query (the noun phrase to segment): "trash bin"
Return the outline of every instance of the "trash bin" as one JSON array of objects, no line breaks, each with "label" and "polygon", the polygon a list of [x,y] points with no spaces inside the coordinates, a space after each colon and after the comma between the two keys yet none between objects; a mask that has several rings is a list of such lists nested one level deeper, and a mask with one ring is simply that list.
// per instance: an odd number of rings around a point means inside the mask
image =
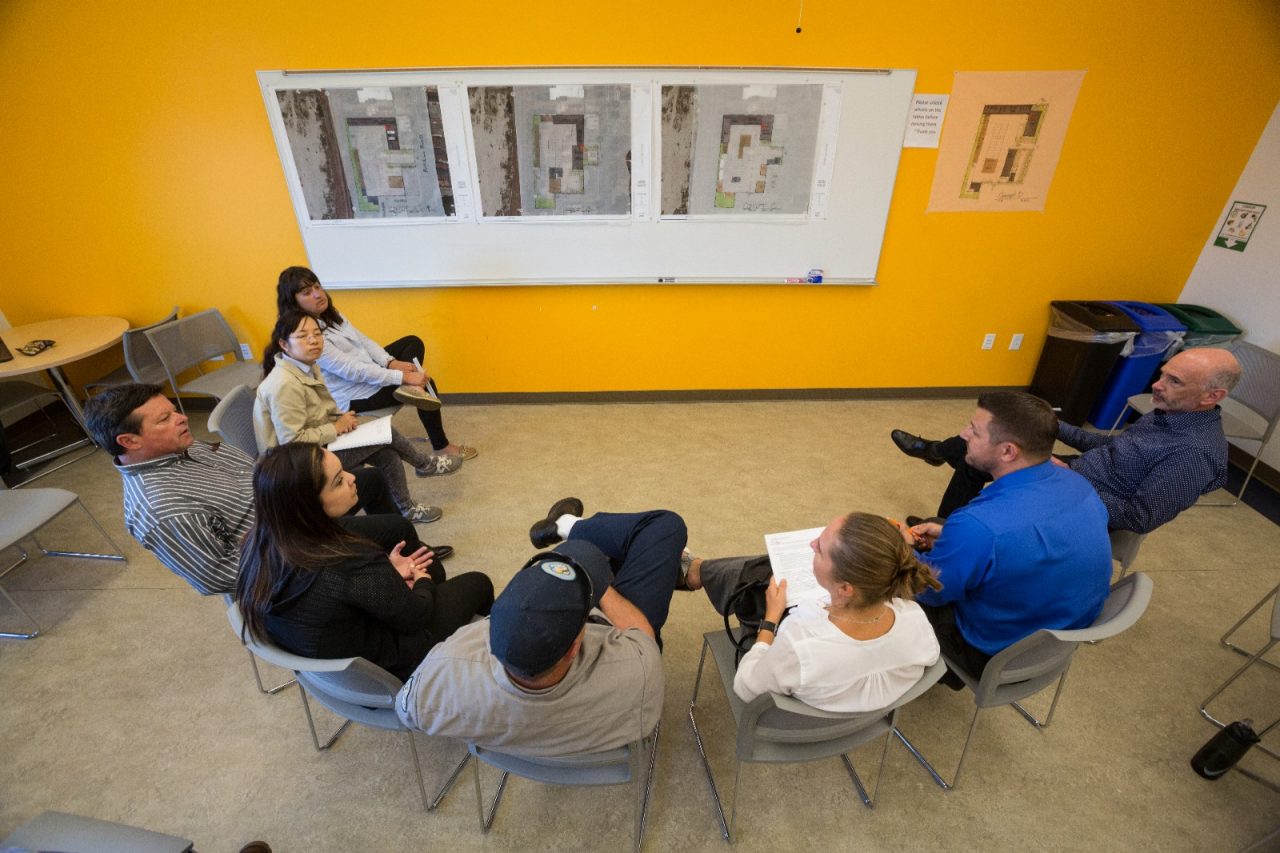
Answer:
[{"label": "trash bin", "polygon": [[1165,310],[1185,325],[1188,330],[1181,345],[1167,354],[1166,359],[1173,356],[1179,349],[1206,346],[1221,346],[1232,342],[1243,334],[1243,330],[1237,327],[1226,317],[1213,309],[1198,305],[1184,304],[1156,303],[1157,307]]},{"label": "trash bin", "polygon": [[1076,426],[1082,425],[1118,358],[1140,331],[1138,325],[1123,312],[1105,302],[1081,301],[1052,301],[1051,320],[1047,338],[1029,390],[1059,409],[1059,419]]},{"label": "trash bin", "polygon": [[1153,304],[1133,301],[1107,302],[1128,316],[1141,328],[1130,352],[1121,356],[1090,413],[1088,420],[1096,427],[1109,430],[1126,406],[1128,398],[1146,390],[1167,353],[1179,346],[1188,328],[1169,312]]}]

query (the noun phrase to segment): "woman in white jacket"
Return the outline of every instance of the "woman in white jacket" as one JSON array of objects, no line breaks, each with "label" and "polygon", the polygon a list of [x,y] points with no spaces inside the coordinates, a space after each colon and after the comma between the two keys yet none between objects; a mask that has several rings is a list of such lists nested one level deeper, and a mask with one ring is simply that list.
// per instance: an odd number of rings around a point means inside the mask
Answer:
[{"label": "woman in white jacket", "polygon": [[362,333],[338,312],[315,274],[307,267],[291,266],[280,273],[277,288],[278,313],[282,315],[287,308],[300,309],[316,319],[324,334],[326,345],[318,364],[326,384],[339,407],[359,413],[403,403],[415,406],[434,452],[461,456],[468,461],[479,453],[475,448],[451,443],[446,435],[440,411],[441,406],[434,380],[420,367],[426,351],[423,341],[415,336],[403,337],[383,348]]}]

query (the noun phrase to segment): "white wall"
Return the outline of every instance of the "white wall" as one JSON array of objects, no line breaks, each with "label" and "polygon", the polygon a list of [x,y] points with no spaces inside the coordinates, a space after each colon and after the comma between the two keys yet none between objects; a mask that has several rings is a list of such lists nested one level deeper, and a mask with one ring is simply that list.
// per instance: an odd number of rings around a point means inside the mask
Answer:
[{"label": "white wall", "polygon": [[[1228,316],[1246,332],[1245,340],[1280,353],[1280,108],[1278,104],[1231,196],[1224,200],[1222,213],[1215,225],[1178,301],[1209,306]],[[1243,253],[1213,246],[1213,242],[1233,201],[1249,202],[1268,206]],[[1280,470],[1280,439],[1274,439],[1264,453],[1261,461]],[[1241,446],[1251,453],[1256,451],[1256,443],[1250,442]]]}]

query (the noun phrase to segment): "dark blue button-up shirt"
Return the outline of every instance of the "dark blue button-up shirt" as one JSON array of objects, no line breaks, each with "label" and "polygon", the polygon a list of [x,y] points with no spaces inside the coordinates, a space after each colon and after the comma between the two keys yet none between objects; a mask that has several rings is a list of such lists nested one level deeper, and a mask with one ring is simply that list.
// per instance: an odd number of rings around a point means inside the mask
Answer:
[{"label": "dark blue button-up shirt", "polygon": [[1147,413],[1122,433],[1112,435],[1090,432],[1060,421],[1059,440],[1084,453],[1070,465],[1093,485],[1109,512],[1109,528],[1146,533],[1165,523],[1196,502],[1200,496],[1225,485],[1227,472],[1227,442],[1223,432],[1220,408],[1210,410],[1168,413],[1158,410]]}]

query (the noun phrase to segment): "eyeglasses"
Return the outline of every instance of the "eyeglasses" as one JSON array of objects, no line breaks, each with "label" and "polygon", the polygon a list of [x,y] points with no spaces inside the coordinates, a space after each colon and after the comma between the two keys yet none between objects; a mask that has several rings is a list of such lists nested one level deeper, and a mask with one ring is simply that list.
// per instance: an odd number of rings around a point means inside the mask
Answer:
[{"label": "eyeglasses", "polygon": [[318,331],[314,332],[303,332],[291,334],[289,339],[297,341],[304,341],[323,340],[323,333]]}]

